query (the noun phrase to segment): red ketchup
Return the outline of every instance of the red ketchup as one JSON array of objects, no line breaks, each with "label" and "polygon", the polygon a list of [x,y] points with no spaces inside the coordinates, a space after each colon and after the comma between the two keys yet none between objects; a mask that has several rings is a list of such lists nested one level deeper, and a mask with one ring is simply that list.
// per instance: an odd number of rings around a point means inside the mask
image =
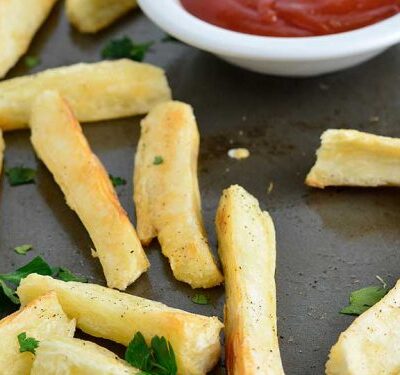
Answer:
[{"label": "red ketchup", "polygon": [[243,33],[267,36],[294,37],[301,37],[333,34],[356,29],[379,22],[400,12],[400,0],[181,0],[182,4],[190,13],[207,22],[221,27]]}]

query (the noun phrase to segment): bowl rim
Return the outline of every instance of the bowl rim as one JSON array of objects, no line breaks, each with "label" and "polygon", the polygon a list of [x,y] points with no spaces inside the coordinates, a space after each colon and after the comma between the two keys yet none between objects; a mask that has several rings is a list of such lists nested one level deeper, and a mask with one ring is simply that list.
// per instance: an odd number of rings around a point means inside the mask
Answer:
[{"label": "bowl rim", "polygon": [[256,60],[303,60],[308,61],[340,58],[367,53],[378,49],[382,49],[392,46],[400,41],[400,14],[366,27],[343,33],[312,37],[272,37],[252,35],[229,30],[210,24],[192,15],[184,8],[179,0],[138,0],[139,5],[145,14],[156,24],[171,35],[180,40],[203,50],[228,57],[243,58],[250,58]]}]

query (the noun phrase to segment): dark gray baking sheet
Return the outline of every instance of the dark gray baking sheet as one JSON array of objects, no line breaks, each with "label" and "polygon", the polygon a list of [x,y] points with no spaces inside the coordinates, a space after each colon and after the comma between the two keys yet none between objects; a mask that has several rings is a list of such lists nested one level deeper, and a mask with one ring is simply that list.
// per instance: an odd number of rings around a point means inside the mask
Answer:
[{"label": "dark gray baking sheet", "polygon": [[[193,104],[202,136],[199,174],[205,219],[212,244],[215,249],[214,215],[222,189],[234,183],[242,185],[260,200],[262,207],[270,211],[276,225],[278,249],[277,264],[277,283],[280,344],[285,371],[290,375],[322,374],[328,352],[340,333],[352,322],[353,318],[338,314],[353,289],[377,283],[374,275],[380,275],[392,285],[399,276],[400,218],[400,194],[398,189],[330,189],[323,191],[309,189],[303,183],[304,177],[314,161],[314,153],[323,129],[349,127],[391,136],[400,136],[400,48],[394,48],[369,63],[347,71],[319,78],[294,80],[257,75],[229,65],[215,57],[182,44],[157,42],[145,60],[166,69],[175,98]],[[60,191],[47,170],[35,157],[29,141],[28,130],[5,134],[7,147],[5,165],[9,167],[21,164],[38,169],[37,184],[10,188],[3,175],[1,186],[0,272],[9,271],[40,254],[53,264],[65,266],[97,283],[105,284],[99,263],[90,256],[91,241],[76,215],[67,207]],[[121,20],[118,24],[95,36],[83,36],[69,28],[60,3],[36,37],[28,53],[40,55],[43,63],[34,71],[80,62],[98,61],[103,44],[112,38],[127,35],[138,41],[159,40],[165,35],[138,12]],[[139,117],[84,126],[84,131],[91,145],[110,173],[128,179],[128,185],[117,188],[122,204],[134,221],[131,180],[134,154],[139,135]],[[129,292],[197,313],[222,316],[223,287],[204,292],[212,298],[214,306],[197,306],[190,301],[195,291],[173,279],[166,260],[161,255],[157,245],[153,244],[148,251],[152,269],[130,288]],[[247,147],[251,152],[250,158],[239,162],[226,155],[228,149],[236,146]],[[13,246],[32,243],[35,249],[25,257],[13,253]],[[23,63],[19,63],[8,77],[29,73]],[[271,181],[274,187],[271,193],[266,194]],[[223,374],[222,368],[214,374]]]}]

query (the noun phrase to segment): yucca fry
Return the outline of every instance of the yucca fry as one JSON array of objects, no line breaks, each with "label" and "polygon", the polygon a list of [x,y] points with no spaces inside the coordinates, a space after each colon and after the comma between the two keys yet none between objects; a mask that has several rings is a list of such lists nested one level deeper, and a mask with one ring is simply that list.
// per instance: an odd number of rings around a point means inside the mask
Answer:
[{"label": "yucca fry", "polygon": [[57,0],[2,0],[0,3],[0,49],[1,53],[0,64],[0,78],[4,77],[9,70],[15,65],[20,58],[27,50],[35,34],[47,17]]},{"label": "yucca fry", "polygon": [[30,375],[68,375],[72,374],[77,375],[135,375],[144,374],[119,358],[112,352],[92,342],[71,338],[53,338],[40,341],[40,347],[36,351],[35,358]]},{"label": "yucca fry", "polygon": [[37,154],[50,170],[65,196],[67,204],[77,213],[92,239],[109,287],[123,290],[147,270],[149,263],[134,228],[119,201],[111,182],[108,174],[99,160],[92,152],[79,124],[67,104],[56,91],[47,91],[39,96],[32,109],[32,115],[30,124],[32,133],[31,140]]},{"label": "yucca fry", "polygon": [[93,336],[106,338],[127,346],[137,331],[141,332],[148,343],[154,335],[163,336],[171,342],[176,356],[178,367],[178,375],[200,375],[205,374],[214,367],[218,360],[220,353],[219,333],[223,326],[217,317],[207,317],[190,313],[169,307],[161,303],[141,298],[97,285],[72,282],[63,282],[49,277],[33,274],[23,279],[17,291],[22,304],[26,304],[37,296],[52,290],[56,292],[62,306],[69,317],[76,318],[77,326],[85,332]]},{"label": "yucca fry", "polygon": [[136,210],[138,235],[143,244],[148,244],[156,235],[161,245],[163,254],[169,259],[172,270],[176,279],[189,283],[194,288],[207,288],[215,286],[222,282],[223,278],[215,262],[208,243],[201,213],[201,202],[197,174],[197,163],[199,147],[199,135],[193,111],[189,105],[179,102],[167,102],[155,107],[141,123],[141,135],[135,160],[134,181],[134,199]]},{"label": "yucca fry", "polygon": [[108,26],[120,17],[137,6],[137,0],[66,0],[66,8],[68,19],[80,32],[87,33],[94,33]]},{"label": "yucca fry", "polygon": [[313,187],[322,188],[329,186],[358,186],[365,187],[388,186],[400,186],[400,173],[396,173],[400,165],[400,139],[380,136],[349,129],[331,129],[324,132],[321,137],[321,145],[317,152],[317,160],[306,179],[306,184]]},{"label": "yucca fry", "polygon": [[13,130],[28,127],[29,118],[33,102],[40,93],[46,90],[56,90],[68,101],[79,121],[86,122],[113,119],[147,113],[154,106],[169,99],[172,96],[163,70],[151,65],[123,59],[115,61],[107,61],[89,64],[79,64],[47,70],[34,75],[16,78],[0,82],[0,127],[4,130]]},{"label": "yucca fry", "polygon": [[225,278],[226,299],[225,318],[226,365],[229,375],[275,375],[284,373],[281,361],[277,333],[275,271],[276,255],[275,230],[272,220],[267,212],[262,212],[256,199],[240,186],[235,185],[224,191],[217,210],[216,224],[219,246],[219,252],[223,267]]},{"label": "yucca fry", "polygon": [[337,343],[332,347],[326,367],[326,375],[392,375],[399,373],[400,365],[400,333],[398,329],[400,318],[400,281],[398,281],[395,287],[381,300],[357,318],[353,322],[348,329],[341,334]]},{"label": "yucca fry", "polygon": [[0,356],[0,375],[26,375],[30,374],[31,369],[34,358],[33,354],[29,352],[20,353],[18,340],[17,336],[21,333],[25,332],[27,336],[40,340],[57,336],[66,337],[73,337],[75,329],[75,321],[68,318],[63,311],[54,292],[47,292],[47,294],[39,295],[37,299],[33,299],[23,308],[0,321],[0,345],[1,349]]}]

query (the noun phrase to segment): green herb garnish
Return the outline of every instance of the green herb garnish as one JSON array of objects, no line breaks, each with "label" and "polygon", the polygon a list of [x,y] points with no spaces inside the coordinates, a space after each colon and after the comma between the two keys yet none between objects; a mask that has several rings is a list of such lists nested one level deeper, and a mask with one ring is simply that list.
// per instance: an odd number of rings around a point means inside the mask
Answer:
[{"label": "green herb garnish", "polygon": [[385,283],[381,286],[372,286],[353,291],[350,295],[349,301],[349,305],[344,308],[340,311],[341,314],[352,315],[356,316],[360,315],[378,302],[388,293],[389,289]]},{"label": "green herb garnish", "polygon": [[140,332],[137,332],[127,348],[125,355],[125,360],[133,366],[141,370],[146,374],[153,375],[177,375],[177,367],[175,355],[171,344],[163,337],[154,336],[151,341],[151,345],[148,346],[143,336]]},{"label": "green herb garnish", "polygon": [[41,62],[40,58],[36,56],[26,56],[24,60],[25,66],[29,68],[33,68],[39,65]]},{"label": "green herb garnish", "polygon": [[33,354],[35,354],[36,349],[39,347],[39,341],[34,338],[30,337],[27,337],[27,335],[25,331],[17,336],[20,348],[19,349],[20,353],[29,352]]},{"label": "green herb garnish", "polygon": [[8,178],[9,184],[12,186],[16,186],[26,184],[35,183],[34,179],[36,175],[36,171],[30,168],[26,168],[21,166],[7,169],[5,173]]},{"label": "green herb garnish", "polygon": [[192,302],[194,302],[196,304],[202,305],[206,305],[210,304],[210,300],[209,299],[206,295],[202,294],[197,294],[192,297]]},{"label": "green herb garnish", "polygon": [[155,156],[153,162],[154,165],[158,165],[163,164],[164,160],[162,156]]},{"label": "green herb garnish", "polygon": [[62,267],[58,267],[52,268],[42,257],[38,256],[24,266],[11,273],[4,274],[0,274],[0,297],[0,301],[5,298],[16,304],[20,303],[19,299],[15,292],[16,288],[20,284],[21,280],[29,275],[34,273],[45,276],[52,276],[63,281],[72,281],[87,282],[86,278],[74,275],[69,269]]},{"label": "green herb garnish", "polygon": [[16,246],[14,249],[15,252],[20,255],[26,255],[28,251],[32,250],[33,246],[30,244],[23,244],[25,245]]},{"label": "green herb garnish", "polygon": [[120,177],[117,177],[110,174],[109,177],[114,187],[116,187],[121,186],[126,184],[127,182],[124,178]]},{"label": "green herb garnish", "polygon": [[57,268],[53,268],[53,277],[55,277],[63,281],[68,282],[72,281],[77,282],[87,283],[88,282],[87,278],[80,276],[76,275],[73,273],[68,269],[64,267],[55,267]]},{"label": "green herb garnish", "polygon": [[138,44],[133,42],[130,38],[125,36],[125,37],[118,39],[113,40],[109,42],[102,51],[102,57],[106,59],[116,59],[127,58],[136,61],[142,61],[152,45],[153,45],[153,42],[150,42]]}]

